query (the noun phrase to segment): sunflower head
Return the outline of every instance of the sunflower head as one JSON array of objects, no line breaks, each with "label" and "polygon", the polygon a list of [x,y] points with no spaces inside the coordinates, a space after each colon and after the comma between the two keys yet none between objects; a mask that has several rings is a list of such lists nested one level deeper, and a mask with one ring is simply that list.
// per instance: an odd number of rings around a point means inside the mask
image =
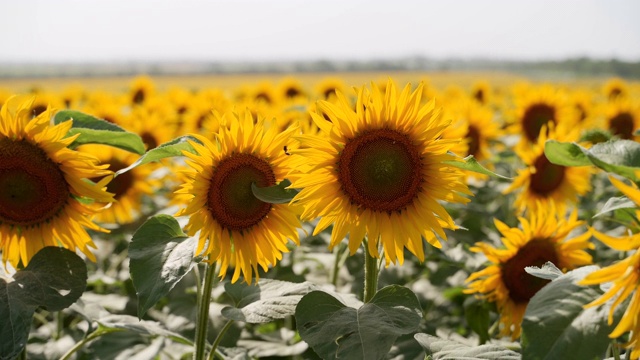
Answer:
[{"label": "sunflower head", "polygon": [[47,108],[36,116],[32,117],[33,99],[21,102],[19,98],[10,98],[0,111],[0,186],[0,246],[3,256],[3,262],[10,262],[14,267],[25,266],[36,252],[46,246],[62,246],[72,250],[79,249],[91,259],[95,259],[89,248],[95,246],[85,228],[103,230],[91,221],[91,217],[96,211],[79,198],[86,198],[101,202],[113,201],[112,195],[105,191],[106,179],[95,184],[85,179],[111,174],[104,166],[99,166],[96,157],[67,148],[77,136],[65,137],[72,125],[71,120],[54,126],[49,123],[54,110]]},{"label": "sunflower head", "polygon": [[461,139],[443,139],[442,134],[451,122],[442,119],[434,101],[422,105],[422,85],[413,91],[408,84],[400,93],[393,82],[389,80],[384,93],[373,83],[371,89],[360,88],[355,108],[341,92],[336,92],[336,102],[320,101],[317,105],[320,114],[312,112],[311,117],[320,130],[319,135],[299,135],[300,148],[292,152],[297,173],[292,177],[293,187],[302,189],[293,201],[304,208],[303,219],[321,218],[315,229],[315,235],[333,223],[330,248],[341,242],[349,233],[349,249],[354,254],[367,234],[369,249],[374,256],[379,256],[378,245],[383,249],[387,264],[403,261],[403,250],[407,249],[423,261],[423,237],[434,246],[440,246],[435,234],[446,240],[443,228],[455,228],[454,221],[438,201],[465,203],[470,200],[462,195],[470,193],[463,181],[463,173],[445,163],[455,158],[447,152]]},{"label": "sunflower head", "polygon": [[283,149],[289,143],[295,127],[281,132],[273,123],[267,129],[262,119],[256,123],[248,110],[242,118],[231,112],[225,113],[219,120],[221,127],[213,140],[199,135],[194,135],[200,142],[190,142],[198,154],[186,153],[190,169],[186,171],[186,182],[177,193],[191,198],[186,208],[180,211],[178,215],[190,215],[186,229],[191,236],[200,230],[200,240],[196,254],[207,256],[207,261],[221,263],[220,276],[224,277],[231,264],[236,263],[232,283],[242,274],[245,280],[250,283],[253,277],[258,278],[258,266],[266,271],[270,265],[275,265],[282,257],[282,253],[289,251],[286,245],[289,238],[297,244],[299,240],[296,228],[300,226],[295,207],[287,204],[272,204],[261,201],[253,195],[252,186],[267,187],[281,182],[290,171],[289,160]]},{"label": "sunflower head", "polygon": [[558,216],[555,207],[550,207],[539,207],[526,218],[519,218],[521,228],[511,228],[496,219],[494,223],[502,235],[502,246],[497,248],[490,244],[481,242],[471,249],[476,252],[481,252],[486,256],[490,263],[487,267],[469,276],[467,293],[475,294],[491,302],[495,302],[500,313],[501,334],[515,339],[520,336],[521,322],[528,302],[548,281],[526,273],[525,266],[540,266],[547,262],[551,262],[564,271],[591,263],[591,257],[585,250],[594,246],[589,242],[591,235],[589,231],[570,239],[568,235],[582,224],[575,211],[567,219]]}]

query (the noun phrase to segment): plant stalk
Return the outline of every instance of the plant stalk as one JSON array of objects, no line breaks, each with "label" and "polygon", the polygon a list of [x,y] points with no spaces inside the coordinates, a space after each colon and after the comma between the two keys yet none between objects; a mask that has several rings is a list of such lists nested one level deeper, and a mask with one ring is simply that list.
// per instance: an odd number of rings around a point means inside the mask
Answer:
[{"label": "plant stalk", "polygon": [[367,240],[363,241],[364,249],[364,260],[365,264],[364,279],[364,293],[363,300],[366,304],[371,301],[375,295],[377,291],[379,270],[378,259],[372,256],[369,250]]},{"label": "plant stalk", "polygon": [[217,348],[221,341],[224,335],[234,322],[234,320],[229,320],[220,331],[215,340],[210,351],[209,358],[207,359],[212,360],[216,358],[220,359],[220,358],[224,359],[224,357],[221,357],[219,353],[217,352]]},{"label": "plant stalk", "polygon": [[198,295],[198,313],[196,321],[196,326],[194,347],[194,360],[204,360],[207,343],[207,332],[209,321],[209,312],[212,289],[217,279],[216,272],[217,264],[206,264],[205,276],[203,285],[201,288],[202,293]]}]

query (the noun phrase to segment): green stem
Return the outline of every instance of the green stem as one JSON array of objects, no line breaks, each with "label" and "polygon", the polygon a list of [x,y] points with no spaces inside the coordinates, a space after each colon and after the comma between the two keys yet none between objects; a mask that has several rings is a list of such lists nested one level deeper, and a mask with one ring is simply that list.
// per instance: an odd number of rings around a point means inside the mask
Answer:
[{"label": "green stem", "polygon": [[195,343],[194,360],[201,360],[205,359],[205,352],[207,344],[207,330],[209,322],[209,312],[212,288],[217,279],[216,272],[216,265],[212,264],[206,264],[204,283],[201,289],[202,293],[198,295],[199,300],[198,305],[198,315],[196,321]]},{"label": "green stem", "polygon": [[70,358],[74,353],[80,349],[86,344],[91,341],[99,337],[112,332],[123,331],[119,329],[104,329],[100,330],[97,330],[90,334],[79,342],[60,358],[60,360],[66,360]]},{"label": "green stem", "polygon": [[365,277],[364,290],[364,295],[363,300],[366,304],[371,301],[377,292],[378,280],[379,269],[378,264],[378,259],[372,256],[369,250],[367,241],[363,241],[364,246],[365,266],[364,279]]},{"label": "green stem", "polygon": [[224,335],[234,322],[234,320],[229,320],[220,331],[215,340],[212,346],[208,359],[212,360],[217,357],[218,359],[222,359],[224,360],[224,356],[217,351],[217,348],[221,341]]},{"label": "green stem", "polygon": [[621,360],[620,354],[620,350],[617,343],[616,339],[612,339],[611,344],[611,349],[613,357],[616,360]]},{"label": "green stem", "polygon": [[331,282],[337,289],[338,276],[341,263],[342,256],[345,251],[347,246],[342,242],[341,242],[336,249],[335,258],[334,264],[331,276]]},{"label": "green stem", "polygon": [[25,348],[24,346],[22,353],[21,351],[19,358],[21,360],[27,360],[27,349],[25,344]]},{"label": "green stem", "polygon": [[61,338],[63,336],[64,328],[63,326],[64,322],[64,315],[62,311],[57,311],[56,314],[56,332],[53,337],[57,340]]}]

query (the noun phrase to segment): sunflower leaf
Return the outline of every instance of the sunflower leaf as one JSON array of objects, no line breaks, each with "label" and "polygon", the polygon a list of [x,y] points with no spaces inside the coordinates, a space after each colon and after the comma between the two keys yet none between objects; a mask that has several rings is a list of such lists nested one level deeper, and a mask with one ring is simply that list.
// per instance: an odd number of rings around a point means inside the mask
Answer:
[{"label": "sunflower leaf", "polygon": [[501,175],[493,172],[484,167],[477,161],[473,155],[469,155],[460,161],[457,160],[443,161],[448,165],[464,170],[478,173],[490,176],[499,178],[505,180],[512,180],[512,178]]},{"label": "sunflower leaf", "polygon": [[89,144],[99,144],[113,146],[131,152],[139,154],[143,154],[145,150],[144,144],[141,138],[137,134],[127,131],[119,126],[109,122],[81,112],[72,110],[63,110],[56,113],[53,120],[55,124],[58,124],[70,120],[74,121],[72,127],[66,136],[80,135],[70,146],[75,148],[80,145]]},{"label": "sunflower leaf", "polygon": [[462,344],[455,341],[441,338],[423,333],[414,334],[414,337],[419,344],[424,348],[426,352],[433,360],[446,359],[454,359],[477,360],[489,359],[502,360],[519,360],[523,357],[518,353],[500,346],[490,344],[471,347]]},{"label": "sunflower leaf", "polygon": [[190,140],[201,144],[201,142],[194,137],[189,135],[185,136],[182,136],[162,144],[157,147],[146,152],[135,162],[129,166],[114,173],[116,177],[134,168],[151,162],[155,162],[165,158],[180,156],[184,156],[182,151],[187,151],[193,153],[197,151],[189,144],[188,140]]},{"label": "sunflower leaf", "polygon": [[253,285],[249,285],[245,283],[225,283],[225,292],[230,295],[236,304],[236,308],[228,306],[222,309],[222,315],[228,319],[256,324],[269,322],[289,316],[295,313],[296,306],[302,297],[310,292],[319,289],[313,284],[308,282],[298,283],[293,283],[284,281],[268,279],[263,279],[258,283]]},{"label": "sunflower leaf", "polygon": [[630,208],[632,209],[637,207],[635,203],[625,196],[619,197],[613,197],[607,200],[607,201],[600,211],[600,212],[593,216],[594,218],[602,215],[606,213],[620,209],[626,209]]},{"label": "sunflower leaf", "polygon": [[[599,307],[586,308],[582,307],[600,296],[603,292],[597,287],[584,287],[576,283],[590,273],[598,269],[596,266],[587,266],[569,272],[553,280],[535,294],[530,300],[526,310],[522,324],[522,336],[523,358],[532,359],[549,359],[572,358],[578,359],[597,358],[603,358],[610,341],[607,335],[613,330],[613,326],[607,324],[607,319],[612,300]],[[621,303],[614,312],[614,324],[619,320],[626,307]]]},{"label": "sunflower leaf", "polygon": [[252,183],[251,188],[254,196],[260,200],[264,202],[275,204],[289,203],[297,194],[299,190],[293,189],[288,189],[286,188],[292,184],[288,179],[285,179],[278,184],[274,186],[261,188]]},{"label": "sunflower leaf", "polygon": [[296,321],[300,335],[322,359],[382,359],[386,357],[395,341],[401,335],[410,333],[418,329],[422,314],[420,304],[415,294],[407,288],[397,285],[392,285],[383,288],[377,292],[371,301],[356,308],[348,306],[333,296],[323,291],[314,291],[304,296],[297,306],[295,314]]},{"label": "sunflower leaf", "polygon": [[634,181],[640,181],[640,177],[636,176],[636,172],[640,171],[640,143],[629,140],[614,140],[596,144],[592,147],[588,149],[574,143],[564,143],[553,140],[548,140],[545,145],[545,156],[554,164],[565,166],[585,166],[594,165],[606,171],[618,174]]},{"label": "sunflower leaf", "polygon": [[150,218],[136,231],[129,246],[130,268],[131,277],[138,296],[138,317],[140,318],[175,286],[193,267],[197,261],[194,257],[194,252],[197,242],[196,237],[189,237],[183,233],[177,220],[169,215],[161,214]]},{"label": "sunflower leaf", "polygon": [[563,275],[563,272],[559,269],[552,263],[552,262],[548,261],[540,267],[534,266],[528,266],[524,269],[527,273],[540,278],[548,280],[553,280]]},{"label": "sunflower leaf", "polygon": [[12,359],[20,353],[26,344],[33,314],[38,307],[43,306],[52,311],[58,311],[66,308],[73,304],[84,292],[87,281],[87,269],[83,260],[72,251],[58,247],[45,247],[33,256],[27,267],[14,274],[13,281],[7,282],[0,277],[0,333],[0,359]]}]

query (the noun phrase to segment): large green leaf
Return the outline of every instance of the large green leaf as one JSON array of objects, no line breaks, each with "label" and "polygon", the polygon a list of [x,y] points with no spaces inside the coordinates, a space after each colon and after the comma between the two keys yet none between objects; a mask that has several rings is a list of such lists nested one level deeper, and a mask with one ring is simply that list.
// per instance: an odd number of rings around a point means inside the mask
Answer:
[{"label": "large green leaf", "polygon": [[114,174],[117,176],[134,168],[151,162],[155,162],[170,157],[183,156],[183,151],[187,151],[195,154],[194,148],[189,144],[188,140],[190,140],[199,143],[201,142],[194,137],[189,135],[176,138],[168,142],[162,144],[155,148],[150,150],[143,155],[135,162],[128,167],[118,171]]},{"label": "large green leaf", "polygon": [[287,316],[294,315],[296,307],[302,297],[312,291],[318,290],[317,286],[309,282],[297,283],[268,279],[261,279],[257,284],[249,285],[245,283],[225,284],[226,293],[234,299],[236,306],[232,307],[229,306],[222,309],[222,315],[228,319],[256,324],[270,322],[277,319],[281,319]]},{"label": "large green leaf", "polygon": [[574,143],[563,143],[552,140],[548,140],[545,146],[545,154],[549,161],[555,164],[566,166],[583,166],[594,165],[608,172],[615,173],[635,181],[640,181],[640,177],[636,177],[636,172],[640,170],[640,143],[629,140],[617,140],[599,143],[588,149]]},{"label": "large green leaf", "polygon": [[379,290],[371,301],[357,308],[349,307],[339,300],[329,294],[322,291],[314,291],[304,296],[298,305],[295,314],[298,330],[302,339],[308,343],[318,355],[324,359],[381,359],[385,358],[397,338],[401,335],[413,332],[418,328],[422,316],[420,304],[415,294],[404,286],[392,285]]},{"label": "large green leaf", "polygon": [[[610,343],[608,335],[614,328],[606,323],[611,303],[611,301],[600,307],[584,308],[583,306],[598,298],[602,293],[598,287],[585,287],[575,284],[588,274],[596,270],[597,266],[588,266],[574,270],[554,279],[534,295],[529,302],[522,324],[523,359],[601,359]],[[619,319],[626,306],[621,305],[616,308],[615,320]]]},{"label": "large green leaf", "polygon": [[609,212],[614,211],[620,209],[624,209],[635,208],[638,206],[631,200],[625,196],[619,197],[613,197],[607,200],[606,204],[602,208],[594,217],[597,217]]},{"label": "large green leaf", "polygon": [[469,155],[460,161],[456,160],[448,161],[443,162],[451,166],[465,170],[474,172],[486,175],[499,178],[505,180],[511,180],[513,179],[493,172],[484,167],[477,161],[473,155]]},{"label": "large green leaf", "polygon": [[250,185],[254,196],[260,200],[264,202],[275,204],[289,203],[293,198],[297,195],[298,191],[294,189],[288,189],[286,188],[292,184],[288,179],[285,179],[277,185],[269,187],[257,187],[254,182]]},{"label": "large green leaf", "polygon": [[519,360],[523,357],[519,353],[496,345],[483,345],[472,347],[450,340],[443,339],[438,337],[422,333],[417,333],[414,338],[422,345],[428,355],[434,360],[458,360],[462,359],[467,360]]},{"label": "large green leaf", "polygon": [[141,138],[136,134],[128,131],[114,124],[87,114],[78,111],[70,110],[63,110],[56,113],[53,120],[55,125],[72,119],[73,124],[67,135],[70,136],[77,134],[81,134],[70,146],[75,147],[85,144],[99,144],[108,145],[139,154],[143,154],[145,150],[144,144]]},{"label": "large green leaf", "polygon": [[33,256],[27,267],[15,274],[12,281],[7,283],[4,279],[0,278],[0,328],[0,360],[12,359],[20,353],[26,344],[32,317],[36,308],[42,306],[51,311],[59,311],[72,305],[83,293],[87,283],[87,269],[84,261],[73,252],[63,248],[55,247],[45,247]]},{"label": "large green leaf", "polygon": [[140,318],[175,286],[193,267],[197,263],[194,259],[194,253],[197,242],[196,237],[188,237],[182,230],[176,219],[169,215],[161,214],[150,218],[136,231],[129,246],[130,268],[131,277],[138,296],[138,314]]}]

